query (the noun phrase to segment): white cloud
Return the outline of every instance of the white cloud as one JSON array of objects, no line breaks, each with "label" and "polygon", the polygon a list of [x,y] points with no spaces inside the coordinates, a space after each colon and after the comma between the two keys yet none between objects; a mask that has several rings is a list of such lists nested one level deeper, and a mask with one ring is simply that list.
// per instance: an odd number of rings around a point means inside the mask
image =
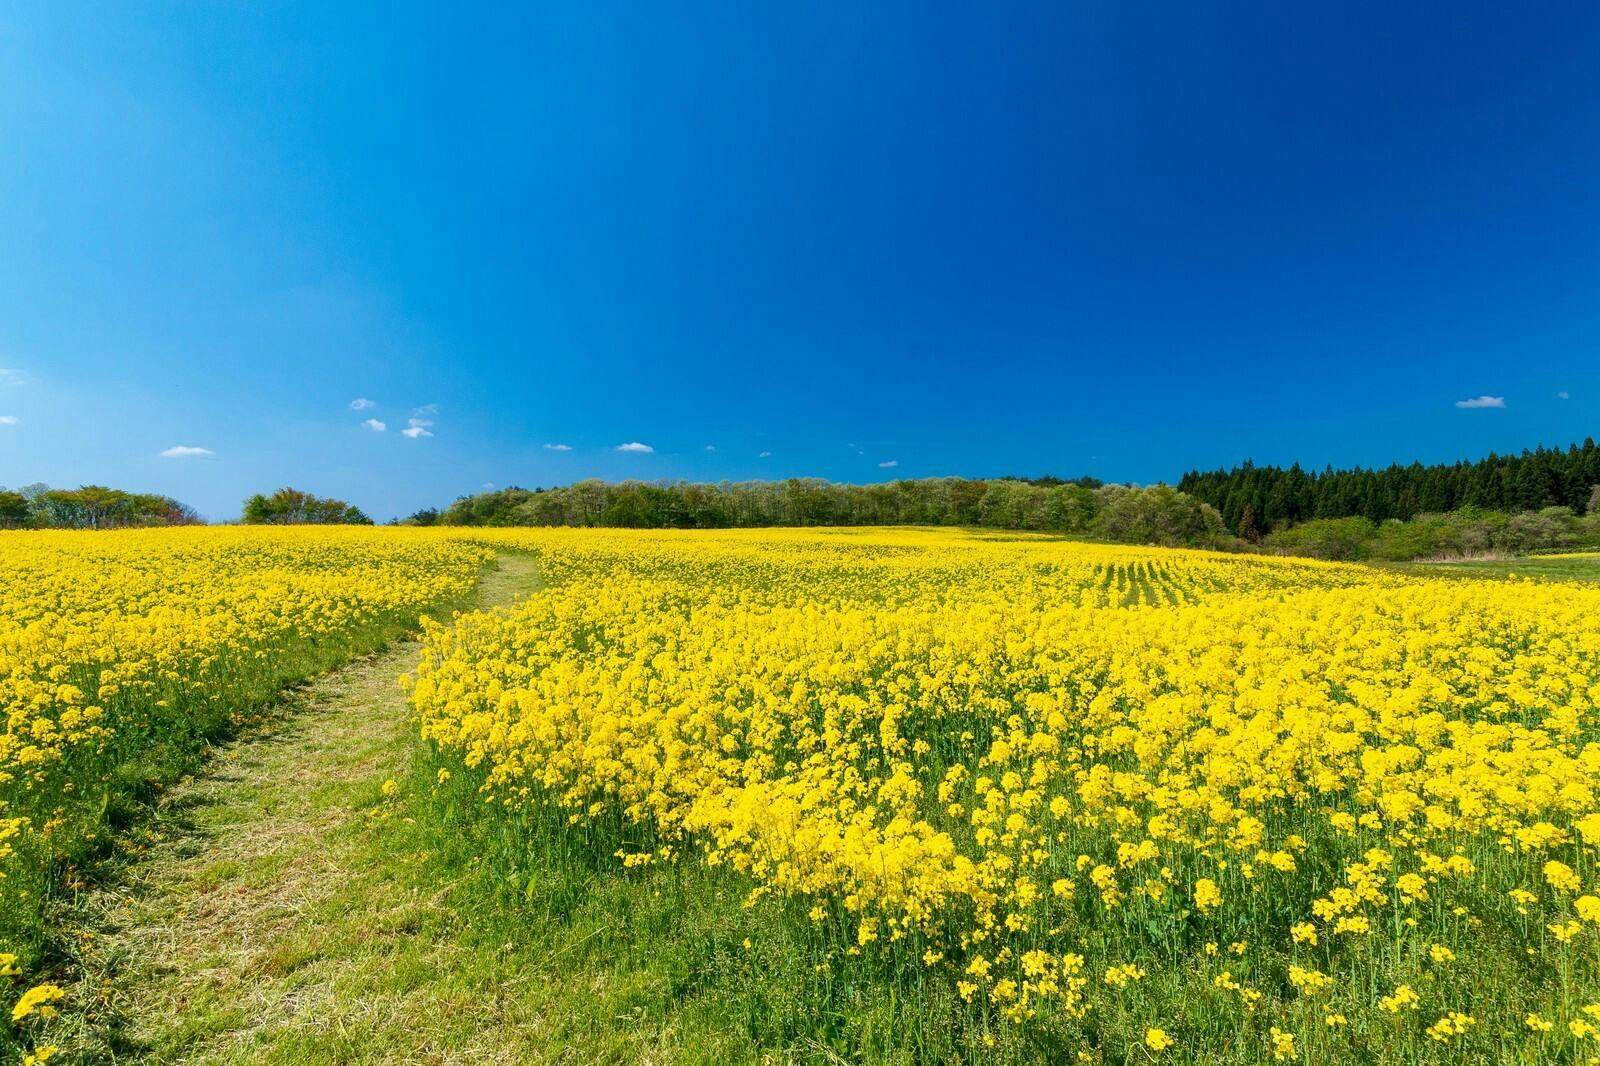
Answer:
[{"label": "white cloud", "polygon": [[185,446],[172,446],[161,452],[161,457],[172,458],[206,457],[215,454],[211,450],[203,447]]},{"label": "white cloud", "polygon": [[898,460],[891,459],[891,460],[882,461],[877,464],[879,468],[893,468],[898,466]]},{"label": "white cloud", "polygon": [[430,416],[436,414],[438,410],[438,405],[430,403],[414,408],[408,420],[406,428],[400,430],[402,435],[414,440],[433,436],[432,428],[434,423]]},{"label": "white cloud", "polygon": [[634,441],[636,442],[628,442],[617,446],[615,450],[619,452],[646,454],[654,452],[654,448],[649,445]]},{"label": "white cloud", "polygon": [[16,416],[8,415],[0,416],[0,425],[9,426],[15,426],[20,424],[20,420]]},{"label": "white cloud", "polygon": [[1456,401],[1454,406],[1460,409],[1502,409],[1506,407],[1505,398],[1486,395],[1482,395],[1475,398]]},{"label": "white cloud", "polygon": [[765,450],[759,453],[758,458],[767,458],[771,456],[773,452]]},{"label": "white cloud", "polygon": [[349,402],[349,409],[353,411],[361,411],[370,409],[377,406],[375,402],[366,398],[357,398]]},{"label": "white cloud", "polygon": [[387,427],[386,423],[375,418],[368,418],[361,423],[362,427],[374,432],[382,433],[386,431]]},{"label": "white cloud", "polygon": [[32,379],[29,375],[20,369],[0,368],[0,386],[22,386],[30,383]]},{"label": "white cloud", "polygon": [[708,444],[703,447],[706,452],[716,452],[716,445]]},{"label": "white cloud", "polygon": [[544,449],[556,452],[568,452],[572,451],[572,447],[564,443],[546,443],[543,445]]},{"label": "white cloud", "polygon": [[481,488],[484,490],[493,490],[496,484],[491,481],[486,481],[481,484]]},{"label": "white cloud", "polygon": [[1566,400],[1570,399],[1570,393],[1566,390],[1562,390],[1557,393],[1557,397],[1562,400]]}]

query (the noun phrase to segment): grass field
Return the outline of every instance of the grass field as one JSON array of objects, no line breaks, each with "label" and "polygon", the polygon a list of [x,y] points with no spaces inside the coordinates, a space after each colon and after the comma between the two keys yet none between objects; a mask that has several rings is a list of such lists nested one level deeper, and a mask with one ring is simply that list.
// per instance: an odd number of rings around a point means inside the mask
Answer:
[{"label": "grass field", "polygon": [[[115,825],[58,798],[125,778],[130,748],[66,743],[29,786],[7,781],[7,816],[21,820],[5,887],[38,886],[35,924],[12,927],[16,992],[57,987],[13,1020],[12,1041],[104,1061],[1127,1062],[1572,1062],[1600,1052],[1600,737],[1600,593],[1583,558],[1401,570],[913,529],[694,533],[401,530],[327,534],[212,532],[53,542],[27,533],[1,542],[96,631],[88,577],[70,578],[80,544],[146,573],[208,572],[174,586],[196,632],[260,571],[284,599],[298,574],[340,574],[330,587],[390,590],[392,610],[344,613],[312,594],[238,642],[262,668],[236,689],[191,668],[187,701],[104,703],[101,726],[187,735],[202,707],[245,706],[203,776],[135,798]],[[37,856],[55,810],[122,845],[79,873]],[[36,648],[29,670],[127,670],[118,654],[154,656],[149,639]],[[423,622],[419,639],[364,658],[402,622],[464,595],[491,554],[500,560],[478,592],[483,611]],[[154,578],[117,613],[126,627],[167,625]],[[274,709],[261,692],[355,657]],[[326,643],[314,660],[280,657],[272,641]],[[205,744],[185,742],[165,781],[196,767]],[[0,648],[26,648],[17,622]]]},{"label": "grass field", "polygon": [[1518,559],[1416,564],[1417,569],[1429,572],[1458,574],[1481,577],[1523,577],[1555,580],[1600,581],[1600,552],[1579,553],[1541,555]]}]

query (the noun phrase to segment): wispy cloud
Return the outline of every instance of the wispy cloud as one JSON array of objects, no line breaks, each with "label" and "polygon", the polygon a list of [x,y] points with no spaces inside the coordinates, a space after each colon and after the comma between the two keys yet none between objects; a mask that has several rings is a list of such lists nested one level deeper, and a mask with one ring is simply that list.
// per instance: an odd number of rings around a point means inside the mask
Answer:
[{"label": "wispy cloud", "polygon": [[0,368],[0,386],[22,386],[30,383],[32,379],[29,375],[20,369]]},{"label": "wispy cloud", "polygon": [[546,443],[543,445],[544,449],[556,452],[568,452],[572,451],[572,446],[564,443]]},{"label": "wispy cloud", "polygon": [[1485,395],[1473,398],[1456,401],[1454,407],[1461,409],[1502,409],[1506,407],[1505,398]]},{"label": "wispy cloud", "polygon": [[9,426],[15,426],[20,424],[20,420],[16,416],[8,415],[0,415],[0,425]]},{"label": "wispy cloud", "polygon": [[898,467],[898,460],[890,459],[878,463],[877,466],[884,469]]},{"label": "wispy cloud", "polygon": [[766,458],[771,457],[772,453],[773,452],[766,450],[759,452],[758,458]]},{"label": "wispy cloud", "polygon": [[386,423],[375,418],[369,418],[360,423],[363,427],[371,431],[379,433],[385,432],[387,428]]},{"label": "wispy cloud", "polygon": [[624,453],[631,453],[646,454],[654,452],[654,448],[646,444],[635,441],[618,445],[615,450]]},{"label": "wispy cloud", "polygon": [[1566,400],[1570,399],[1570,393],[1566,390],[1562,390],[1557,393],[1557,397],[1562,400]]},{"label": "wispy cloud", "polygon": [[174,459],[211,456],[215,453],[211,450],[203,447],[187,446],[180,445],[167,448],[160,453],[161,457]]},{"label": "wispy cloud", "polygon": [[411,413],[414,417],[426,417],[434,415],[438,413],[438,405],[435,403],[430,403],[414,408]]},{"label": "wispy cloud", "polygon": [[363,397],[351,400],[348,406],[351,411],[364,411],[376,407],[376,402]]},{"label": "wispy cloud", "polygon": [[411,439],[416,439],[434,436],[430,428],[433,424],[432,420],[416,417],[410,417],[406,428],[399,431],[405,436]]},{"label": "wispy cloud", "polygon": [[704,445],[704,450],[707,452],[714,452],[717,450],[715,445],[711,444]]}]

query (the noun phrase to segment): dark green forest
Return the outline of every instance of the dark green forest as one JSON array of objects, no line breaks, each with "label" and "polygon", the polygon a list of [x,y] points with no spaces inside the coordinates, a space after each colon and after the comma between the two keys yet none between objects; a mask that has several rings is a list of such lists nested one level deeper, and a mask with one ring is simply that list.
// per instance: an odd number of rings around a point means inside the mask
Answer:
[{"label": "dark green forest", "polygon": [[1369,470],[1361,468],[1307,472],[1297,464],[1288,468],[1246,464],[1227,470],[1186,473],[1178,483],[1178,489],[1218,509],[1228,530],[1248,540],[1257,540],[1267,533],[1315,519],[1360,517],[1377,524],[1392,519],[1408,521],[1419,515],[1460,511],[1529,512],[1551,507],[1567,507],[1577,515],[1593,509],[1595,486],[1600,485],[1600,450],[1591,438],[1566,450],[1541,448],[1515,455],[1490,455],[1484,459],[1426,466],[1416,463]]}]

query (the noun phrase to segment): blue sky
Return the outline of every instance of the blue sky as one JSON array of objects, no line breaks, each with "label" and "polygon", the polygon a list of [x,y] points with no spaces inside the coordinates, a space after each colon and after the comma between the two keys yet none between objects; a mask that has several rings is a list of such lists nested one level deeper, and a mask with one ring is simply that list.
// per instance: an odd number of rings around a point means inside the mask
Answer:
[{"label": "blue sky", "polygon": [[1600,6],[1263,4],[817,5],[515,5],[22,3],[0,11],[0,484],[97,482],[170,493],[221,519],[248,493],[284,484],[347,497],[382,519],[492,484],[562,484],[585,476],[713,479],[817,475],[860,483],[898,475],[1052,473],[1146,482],[1242,460],[1344,464],[1447,460],[1594,434],[1600,395]]}]

